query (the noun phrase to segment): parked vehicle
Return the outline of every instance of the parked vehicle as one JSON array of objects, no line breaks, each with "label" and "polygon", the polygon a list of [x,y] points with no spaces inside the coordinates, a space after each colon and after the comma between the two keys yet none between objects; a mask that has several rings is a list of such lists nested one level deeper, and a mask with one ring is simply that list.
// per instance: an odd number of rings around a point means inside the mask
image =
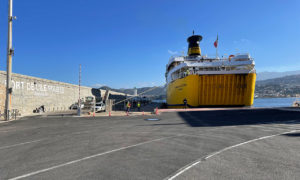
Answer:
[{"label": "parked vehicle", "polygon": [[97,104],[96,102],[95,108],[95,112],[98,112],[105,111],[106,107],[104,103],[102,102],[98,102]]},{"label": "parked vehicle", "polygon": [[[78,108],[78,103],[74,103],[76,104],[72,104],[69,108],[71,110],[79,109]],[[84,104],[81,104],[81,109],[84,108]]]}]

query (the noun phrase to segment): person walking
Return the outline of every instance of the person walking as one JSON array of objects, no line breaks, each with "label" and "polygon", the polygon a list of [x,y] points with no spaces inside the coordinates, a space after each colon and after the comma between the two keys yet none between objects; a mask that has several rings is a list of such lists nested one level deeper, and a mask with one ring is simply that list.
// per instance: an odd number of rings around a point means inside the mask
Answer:
[{"label": "person walking", "polygon": [[127,110],[126,110],[128,114],[130,110],[131,105],[130,102],[131,101],[128,101],[126,107],[127,105]]},{"label": "person walking", "polygon": [[190,75],[190,71],[191,70],[187,69],[186,74],[188,77]]},{"label": "person walking", "polygon": [[187,107],[187,100],[186,97],[183,101],[184,105],[185,110]]},{"label": "person walking", "polygon": [[140,103],[140,102],[137,103],[138,111],[140,111],[141,104]]}]

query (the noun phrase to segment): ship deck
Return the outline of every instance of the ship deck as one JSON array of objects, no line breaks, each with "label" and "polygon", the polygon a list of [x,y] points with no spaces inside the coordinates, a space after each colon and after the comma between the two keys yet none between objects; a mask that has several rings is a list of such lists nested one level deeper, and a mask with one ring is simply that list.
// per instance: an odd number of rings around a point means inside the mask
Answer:
[{"label": "ship deck", "polygon": [[[0,124],[0,179],[297,179],[300,175],[300,158],[299,154],[300,142],[300,108],[266,108],[202,109],[183,110],[185,112],[162,112],[158,115],[97,117],[77,117],[67,116],[29,117],[19,120]],[[159,121],[146,121],[150,118]]]}]

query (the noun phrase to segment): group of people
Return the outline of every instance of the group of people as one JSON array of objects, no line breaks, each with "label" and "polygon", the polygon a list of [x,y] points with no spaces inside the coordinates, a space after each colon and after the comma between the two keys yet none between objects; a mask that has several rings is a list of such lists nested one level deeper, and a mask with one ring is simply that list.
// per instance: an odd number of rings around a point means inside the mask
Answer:
[{"label": "group of people", "polygon": [[191,69],[187,69],[186,72],[185,70],[181,76],[185,77],[190,75],[195,74],[196,71],[194,66],[193,69],[189,70]]},{"label": "group of people", "polygon": [[[130,107],[131,109],[132,105],[130,101],[128,101],[126,105],[126,112],[129,113],[130,111]],[[141,104],[142,103],[138,102],[137,101],[136,106],[138,109],[138,111],[141,111]]]},{"label": "group of people", "polygon": [[32,111],[35,113],[45,112],[45,106],[44,105],[40,106],[39,108],[37,108],[34,110]]}]

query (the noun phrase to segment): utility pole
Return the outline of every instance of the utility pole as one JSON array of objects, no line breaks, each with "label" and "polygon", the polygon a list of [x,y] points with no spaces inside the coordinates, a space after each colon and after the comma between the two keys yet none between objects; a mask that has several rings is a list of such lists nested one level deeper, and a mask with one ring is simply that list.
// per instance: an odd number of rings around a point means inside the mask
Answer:
[{"label": "utility pole", "polygon": [[79,66],[79,92],[78,90],[79,94],[78,105],[77,111],[77,115],[80,116],[81,116],[81,99],[80,95],[81,83],[81,63]]},{"label": "utility pole", "polygon": [[7,54],[7,63],[6,82],[6,92],[5,111],[5,120],[7,120],[7,122],[10,118],[10,112],[12,89],[11,85],[12,63],[12,57],[14,54],[14,50],[12,46],[12,21],[16,19],[16,17],[12,15],[12,12],[13,0],[9,0],[8,3],[9,4],[8,11],[8,35]]}]

